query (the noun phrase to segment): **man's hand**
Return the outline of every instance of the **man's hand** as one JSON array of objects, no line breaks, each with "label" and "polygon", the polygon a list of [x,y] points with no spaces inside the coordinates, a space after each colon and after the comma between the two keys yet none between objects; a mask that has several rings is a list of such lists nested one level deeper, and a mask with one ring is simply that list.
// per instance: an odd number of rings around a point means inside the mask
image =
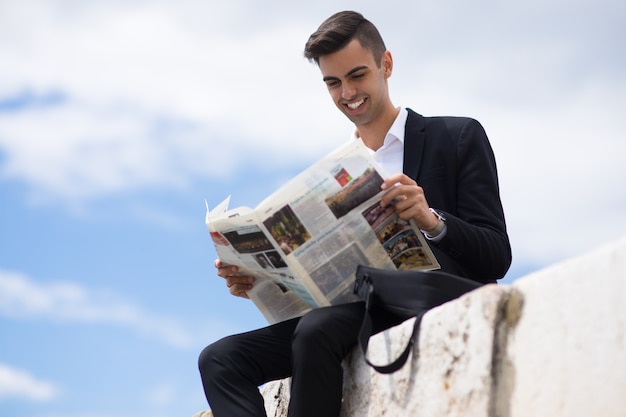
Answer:
[{"label": "man's hand", "polygon": [[254,277],[241,275],[238,272],[238,267],[234,265],[228,265],[224,264],[217,258],[214,263],[214,264],[218,271],[218,276],[226,279],[226,284],[229,290],[232,295],[244,298],[249,298],[247,291],[253,288]]},{"label": "man's hand", "polygon": [[399,217],[405,220],[413,219],[420,229],[427,232],[435,229],[438,224],[439,220],[436,215],[429,210],[429,206],[426,200],[423,189],[412,179],[404,174],[396,174],[384,181],[381,187],[382,190],[389,190],[384,195],[380,204],[384,207],[391,204],[395,207],[395,210]]}]

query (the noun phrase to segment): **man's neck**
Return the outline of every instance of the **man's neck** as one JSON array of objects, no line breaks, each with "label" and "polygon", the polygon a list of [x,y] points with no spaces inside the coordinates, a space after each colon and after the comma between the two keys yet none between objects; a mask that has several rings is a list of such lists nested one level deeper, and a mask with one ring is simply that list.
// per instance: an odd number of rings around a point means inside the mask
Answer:
[{"label": "man's neck", "polygon": [[357,126],[357,135],[369,149],[375,151],[382,147],[386,136],[394,122],[399,112],[399,108],[395,108],[391,104],[381,116],[377,118],[375,122]]}]

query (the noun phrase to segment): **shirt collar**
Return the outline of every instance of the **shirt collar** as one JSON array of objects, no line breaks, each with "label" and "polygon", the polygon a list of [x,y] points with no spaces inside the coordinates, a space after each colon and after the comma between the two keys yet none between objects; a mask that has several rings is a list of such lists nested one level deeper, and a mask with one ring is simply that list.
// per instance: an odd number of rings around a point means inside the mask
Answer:
[{"label": "shirt collar", "polygon": [[[394,140],[399,140],[403,145],[404,143],[406,122],[408,117],[408,113],[407,108],[401,107],[399,112],[397,116],[389,130],[384,140],[382,148],[386,147]],[[357,133],[356,129],[352,130],[351,139],[355,140],[358,139]]]},{"label": "shirt collar", "polygon": [[404,143],[406,122],[408,117],[408,113],[407,109],[402,107],[387,134],[383,146],[385,146],[390,140],[396,139],[403,143]]}]

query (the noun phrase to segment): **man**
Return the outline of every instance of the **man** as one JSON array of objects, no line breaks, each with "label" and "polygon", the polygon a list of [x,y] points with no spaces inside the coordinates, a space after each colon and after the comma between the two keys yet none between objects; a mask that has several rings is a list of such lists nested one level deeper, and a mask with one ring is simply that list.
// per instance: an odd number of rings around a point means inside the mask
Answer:
[{"label": "man", "polygon": [[[305,46],[305,57],[317,64],[334,103],[355,125],[355,140],[362,140],[386,171],[396,173],[383,182],[382,188],[387,191],[380,203],[385,206],[395,199],[395,209],[401,218],[414,220],[428,240],[444,271],[485,283],[494,282],[505,274],[511,263],[511,251],[500,200],[495,160],[484,130],[477,121],[468,118],[424,117],[409,109],[396,107],[390,101],[387,81],[393,70],[393,60],[375,26],[356,12],[340,12],[328,18],[310,38]],[[246,333],[227,337],[207,347],[200,356],[199,365],[205,393],[215,417],[265,416],[263,401],[257,387],[265,382],[292,376],[289,417],[318,416],[331,417],[340,415],[343,376],[341,362],[356,344],[359,327],[365,309],[362,302],[315,309],[304,316]],[[225,265],[217,260],[218,275],[224,278],[231,294],[245,297],[255,278],[237,274],[237,266]],[[381,312],[375,318],[375,331],[381,331],[401,322],[399,318]]]}]

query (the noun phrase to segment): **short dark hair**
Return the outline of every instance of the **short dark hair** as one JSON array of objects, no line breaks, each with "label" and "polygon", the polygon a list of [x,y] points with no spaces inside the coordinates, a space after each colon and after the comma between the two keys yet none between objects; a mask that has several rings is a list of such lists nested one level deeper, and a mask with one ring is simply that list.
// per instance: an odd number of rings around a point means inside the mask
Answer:
[{"label": "short dark hair", "polygon": [[377,28],[360,13],[352,11],[343,11],[335,14],[324,21],[319,27],[309,38],[305,46],[304,55],[309,61],[319,64],[319,57],[339,51],[354,39],[358,39],[362,47],[371,51],[377,64],[380,65],[382,57],[386,49],[384,42]]}]

